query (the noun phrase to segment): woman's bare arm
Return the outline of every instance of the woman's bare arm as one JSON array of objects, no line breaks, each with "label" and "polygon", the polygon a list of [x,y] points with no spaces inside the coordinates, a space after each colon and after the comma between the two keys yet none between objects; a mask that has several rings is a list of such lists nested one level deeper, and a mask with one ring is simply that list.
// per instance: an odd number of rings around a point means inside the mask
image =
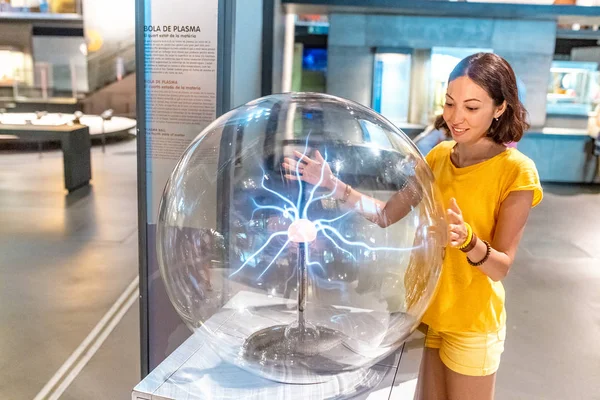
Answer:
[{"label": "woman's bare arm", "polygon": [[345,208],[352,209],[359,213],[372,222],[383,228],[393,224],[401,219],[410,212],[413,207],[421,200],[421,192],[416,184],[409,179],[402,188],[386,201],[379,200],[361,193],[335,177],[327,163],[318,151],[316,151],[314,160],[298,152],[293,152],[298,159],[285,158],[282,166],[287,171],[285,177],[289,179],[300,179],[312,185],[318,185],[330,191],[333,198],[343,202]]},{"label": "woman's bare arm", "polygon": [[[489,258],[481,265],[477,267],[486,275],[496,282],[506,277],[514,260],[531,208],[534,195],[533,191],[516,191],[509,194],[501,205],[492,243]],[[448,213],[450,236],[450,244],[456,248],[466,241],[467,234],[461,211],[453,198]],[[477,240],[475,247],[466,254],[474,263],[484,259],[488,248],[483,241]]]}]

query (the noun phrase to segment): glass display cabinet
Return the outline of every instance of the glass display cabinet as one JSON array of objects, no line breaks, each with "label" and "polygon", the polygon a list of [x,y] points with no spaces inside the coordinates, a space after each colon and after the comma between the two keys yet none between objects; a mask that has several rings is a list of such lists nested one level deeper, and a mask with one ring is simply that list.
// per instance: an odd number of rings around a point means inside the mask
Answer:
[{"label": "glass display cabinet", "polygon": [[598,102],[599,89],[598,80],[598,64],[594,62],[562,61],[553,61],[550,71],[547,94],[547,113],[551,115],[577,116],[586,117],[593,109],[594,104]]}]

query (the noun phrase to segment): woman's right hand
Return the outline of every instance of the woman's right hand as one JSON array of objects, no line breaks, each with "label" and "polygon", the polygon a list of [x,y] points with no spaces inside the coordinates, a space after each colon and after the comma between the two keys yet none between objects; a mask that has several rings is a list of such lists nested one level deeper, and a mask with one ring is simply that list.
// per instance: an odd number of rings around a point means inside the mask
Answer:
[{"label": "woman's right hand", "polygon": [[285,178],[292,180],[297,180],[299,179],[313,185],[318,185],[331,190],[336,186],[336,179],[332,172],[330,167],[317,149],[314,156],[315,160],[295,150],[294,154],[297,159],[286,157],[282,165],[286,171]]},{"label": "woman's right hand", "polygon": [[448,227],[448,237],[450,245],[457,248],[465,243],[468,235],[466,226],[463,217],[462,212],[457,203],[455,198],[450,198],[450,207],[447,211]]}]

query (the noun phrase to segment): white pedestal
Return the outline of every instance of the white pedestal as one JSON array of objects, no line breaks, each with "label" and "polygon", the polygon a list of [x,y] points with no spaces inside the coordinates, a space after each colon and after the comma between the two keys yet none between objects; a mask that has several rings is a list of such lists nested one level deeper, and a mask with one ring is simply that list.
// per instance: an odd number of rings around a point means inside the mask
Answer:
[{"label": "white pedestal", "polygon": [[401,399],[413,400],[424,341],[424,335],[417,331],[392,355],[372,367],[372,372],[381,379],[376,386],[355,393],[356,382],[342,376],[314,384],[284,384],[265,379],[222,360],[206,342],[211,339],[203,330],[198,330],[136,386],[132,393],[132,400],[172,400],[229,399],[233,400],[250,399],[308,399],[347,398],[376,400]]}]

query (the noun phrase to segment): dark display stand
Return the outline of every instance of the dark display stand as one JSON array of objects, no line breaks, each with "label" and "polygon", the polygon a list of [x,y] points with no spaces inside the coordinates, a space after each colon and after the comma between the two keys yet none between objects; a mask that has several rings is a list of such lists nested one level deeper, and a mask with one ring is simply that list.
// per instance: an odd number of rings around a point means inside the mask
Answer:
[{"label": "dark display stand", "polygon": [[31,125],[8,125],[2,124],[0,127],[0,134],[8,134],[17,136],[22,139],[34,141],[60,141],[63,154],[64,176],[65,188],[70,192],[87,185],[91,179],[91,161],[90,157],[91,141],[88,127],[83,125],[63,125],[53,126]]}]

